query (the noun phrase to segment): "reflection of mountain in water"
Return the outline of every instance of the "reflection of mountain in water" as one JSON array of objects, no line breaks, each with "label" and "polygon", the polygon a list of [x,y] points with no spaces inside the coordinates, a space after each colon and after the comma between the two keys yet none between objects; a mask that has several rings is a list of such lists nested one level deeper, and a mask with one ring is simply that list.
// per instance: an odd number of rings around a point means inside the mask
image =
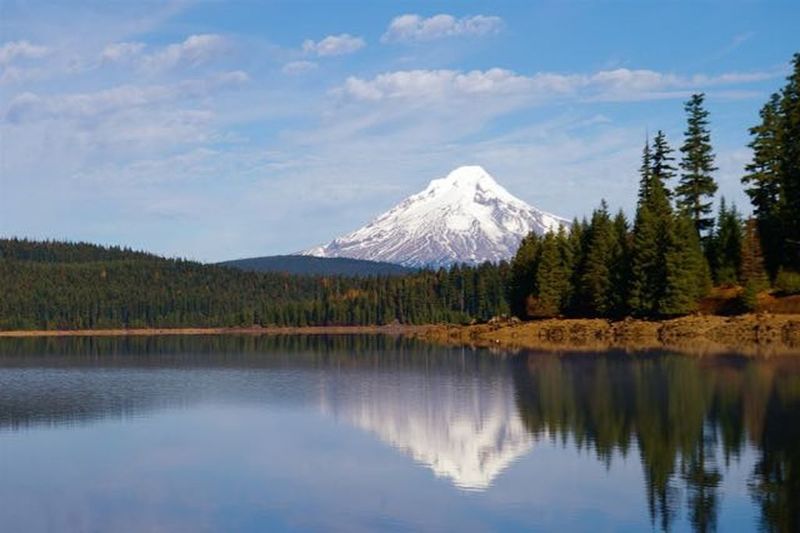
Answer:
[{"label": "reflection of mountain in water", "polygon": [[337,375],[326,378],[321,395],[322,410],[372,433],[382,440],[409,455],[416,461],[431,468],[437,476],[447,478],[460,488],[471,490],[485,490],[503,470],[532,447],[533,439],[521,421],[514,402],[513,381],[507,371],[496,369],[488,375],[471,372],[420,371],[391,374],[377,370],[366,375],[362,371],[358,377]]}]

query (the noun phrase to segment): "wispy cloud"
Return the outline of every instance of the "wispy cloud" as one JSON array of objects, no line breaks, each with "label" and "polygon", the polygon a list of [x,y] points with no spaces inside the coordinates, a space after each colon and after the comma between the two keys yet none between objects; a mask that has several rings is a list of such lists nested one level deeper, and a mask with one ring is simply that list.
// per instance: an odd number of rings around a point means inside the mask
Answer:
[{"label": "wispy cloud", "polygon": [[101,53],[101,62],[106,63],[117,63],[126,62],[135,59],[140,58],[141,54],[145,47],[145,44],[140,42],[120,42],[110,44],[105,47]]},{"label": "wispy cloud", "polygon": [[223,36],[216,34],[199,34],[189,36],[182,42],[170,44],[160,49],[147,53],[145,44],[138,42],[125,42],[111,43],[104,48],[100,55],[101,63],[122,63],[131,62],[135,63],[143,70],[150,73],[156,73],[183,67],[195,67],[208,62],[221,56],[230,49],[230,44]]},{"label": "wispy cloud", "polygon": [[461,71],[453,70],[412,70],[384,73],[368,79],[353,76],[346,79],[343,85],[335,89],[333,93],[357,100],[373,101],[407,99],[440,100],[462,96],[499,95],[517,95],[537,99],[551,98],[566,95],[578,95],[582,98],[593,100],[630,100],[677,97],[684,95],[687,90],[696,90],[719,86],[743,84],[771,79],[782,75],[782,71],[727,73],[716,75],[699,74],[687,76],[642,69],[634,70],[623,68],[601,71],[591,74],[567,74],[543,72],[527,76],[506,69],[494,68],[486,70]]},{"label": "wispy cloud", "polygon": [[458,18],[448,14],[440,14],[427,18],[421,16],[417,14],[404,14],[393,19],[388,28],[381,38],[383,43],[400,42],[414,42],[429,41],[446,37],[463,36],[480,36],[499,32],[503,26],[501,17],[480,15]]},{"label": "wispy cloud", "polygon": [[242,71],[231,71],[202,79],[186,80],[170,85],[123,85],[101,91],[56,95],[40,95],[30,92],[19,94],[11,100],[2,113],[2,120],[13,123],[55,118],[70,119],[83,119],[112,114],[119,111],[202,97],[208,95],[217,89],[239,85],[249,80],[248,75]]},{"label": "wispy cloud", "polygon": [[306,53],[323,57],[326,56],[338,56],[353,53],[363,48],[366,44],[363,38],[353,36],[346,33],[338,35],[330,35],[318,41],[308,39],[303,42],[302,49]]},{"label": "wispy cloud", "polygon": [[318,66],[316,62],[303,60],[293,61],[286,64],[282,67],[282,72],[286,74],[293,75],[297,75],[306,73],[315,70]]},{"label": "wispy cloud", "polygon": [[32,44],[26,40],[15,41],[7,42],[0,46],[0,66],[5,66],[17,59],[34,59],[43,57],[49,53],[50,49],[46,46]]}]

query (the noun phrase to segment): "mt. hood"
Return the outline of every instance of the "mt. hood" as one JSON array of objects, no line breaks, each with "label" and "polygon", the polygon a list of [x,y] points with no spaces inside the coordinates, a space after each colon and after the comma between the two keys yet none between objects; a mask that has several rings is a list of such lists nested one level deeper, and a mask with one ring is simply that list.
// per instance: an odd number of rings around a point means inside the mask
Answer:
[{"label": "mt. hood", "polygon": [[508,259],[514,255],[522,238],[532,231],[540,234],[569,225],[567,220],[539,210],[512,195],[495,181],[493,177],[480,166],[462,166],[449,173],[445,178],[435,179],[421,192],[409,197],[362,228],[338,238],[327,244],[306,250],[301,254],[323,257],[345,257],[397,263],[409,266],[443,266],[462,262],[471,264]]}]

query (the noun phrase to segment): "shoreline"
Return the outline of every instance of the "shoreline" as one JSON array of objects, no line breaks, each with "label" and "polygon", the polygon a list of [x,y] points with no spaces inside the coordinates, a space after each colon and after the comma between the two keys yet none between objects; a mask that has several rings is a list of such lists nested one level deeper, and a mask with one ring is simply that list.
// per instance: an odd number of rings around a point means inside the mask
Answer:
[{"label": "shoreline", "polygon": [[439,324],[417,325],[269,327],[87,329],[83,330],[14,330],[0,331],[0,338],[89,337],[237,335],[335,335],[380,334],[406,337],[439,345],[514,350],[579,351],[584,352],[614,349],[636,350],[667,349],[704,355],[735,352],[748,355],[777,354],[800,355],[800,314],[776,314],[761,313],[731,316],[693,315],[674,319],[656,320],[627,319],[616,321],[604,319],[549,319],[525,322],[514,320],[493,320],[488,323],[469,325]]},{"label": "shoreline", "polygon": [[761,313],[731,316],[697,315],[653,321],[628,318],[617,321],[602,319],[549,319],[527,322],[508,321],[468,326],[445,326],[433,327],[415,336],[427,341],[454,346],[469,346],[510,350],[578,351],[583,352],[613,349],[632,350],[666,349],[699,355],[706,355],[738,353],[746,355],[800,355],[800,314],[782,315]]},{"label": "shoreline", "polygon": [[425,329],[432,327],[428,325],[419,326],[409,325],[385,325],[383,326],[314,326],[292,327],[193,327],[171,328],[120,328],[98,329],[64,330],[0,330],[0,338],[72,337],[104,337],[145,336],[180,336],[203,335],[337,335],[360,334],[380,334],[403,335],[419,334]]}]

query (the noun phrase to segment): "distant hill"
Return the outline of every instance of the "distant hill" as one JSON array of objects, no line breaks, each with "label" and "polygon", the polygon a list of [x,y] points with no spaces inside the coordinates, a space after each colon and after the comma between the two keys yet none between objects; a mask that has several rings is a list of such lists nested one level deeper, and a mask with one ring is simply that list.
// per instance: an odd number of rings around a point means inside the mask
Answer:
[{"label": "distant hill", "polygon": [[241,270],[255,272],[278,272],[303,275],[385,276],[390,275],[401,275],[415,272],[415,269],[391,263],[348,258],[328,258],[298,255],[280,255],[233,260],[217,263],[220,266],[234,267]]}]

